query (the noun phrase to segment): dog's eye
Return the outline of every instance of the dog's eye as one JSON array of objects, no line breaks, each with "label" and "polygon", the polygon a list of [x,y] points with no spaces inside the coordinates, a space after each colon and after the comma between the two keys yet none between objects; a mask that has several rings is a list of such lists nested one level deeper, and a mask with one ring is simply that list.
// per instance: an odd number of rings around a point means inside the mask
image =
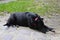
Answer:
[{"label": "dog's eye", "polygon": [[40,19],[43,20],[43,18]]}]

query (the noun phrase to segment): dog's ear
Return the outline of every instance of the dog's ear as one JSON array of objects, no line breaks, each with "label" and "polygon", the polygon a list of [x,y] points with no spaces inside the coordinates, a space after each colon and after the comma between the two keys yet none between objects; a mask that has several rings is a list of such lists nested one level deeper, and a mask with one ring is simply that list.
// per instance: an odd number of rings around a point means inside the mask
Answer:
[{"label": "dog's ear", "polygon": [[37,16],[38,18],[38,14],[34,14]]}]

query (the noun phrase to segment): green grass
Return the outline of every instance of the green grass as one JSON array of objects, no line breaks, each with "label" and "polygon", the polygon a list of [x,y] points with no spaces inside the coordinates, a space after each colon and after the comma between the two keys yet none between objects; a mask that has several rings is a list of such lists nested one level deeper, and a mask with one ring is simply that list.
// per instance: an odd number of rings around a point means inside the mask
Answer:
[{"label": "green grass", "polygon": [[[34,1],[30,0],[31,1],[27,1],[21,0],[23,1],[15,1],[7,3],[0,4],[0,12],[6,11],[9,12],[28,12],[26,11],[31,12],[37,13],[43,15],[49,10],[52,10],[48,8],[50,7],[49,6],[44,4],[44,3],[43,2],[35,3]],[[44,5],[41,5],[39,4],[43,4]]]}]

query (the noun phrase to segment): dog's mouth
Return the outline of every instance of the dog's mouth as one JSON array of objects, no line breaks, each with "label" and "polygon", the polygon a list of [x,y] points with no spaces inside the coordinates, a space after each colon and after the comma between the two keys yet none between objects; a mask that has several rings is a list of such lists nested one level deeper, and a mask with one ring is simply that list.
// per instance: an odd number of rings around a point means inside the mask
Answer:
[{"label": "dog's mouth", "polygon": [[35,20],[36,22],[38,19],[38,17],[36,17]]},{"label": "dog's mouth", "polygon": [[34,17],[33,24],[31,25],[36,26],[37,26],[38,17],[36,17],[35,19]]}]

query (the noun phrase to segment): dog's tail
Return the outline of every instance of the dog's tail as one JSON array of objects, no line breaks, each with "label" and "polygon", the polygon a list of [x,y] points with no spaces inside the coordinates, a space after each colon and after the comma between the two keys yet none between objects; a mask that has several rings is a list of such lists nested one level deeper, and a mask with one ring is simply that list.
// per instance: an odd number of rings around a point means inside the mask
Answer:
[{"label": "dog's tail", "polygon": [[7,23],[2,26],[5,26],[9,27],[11,26]]},{"label": "dog's tail", "polygon": [[7,26],[9,24],[5,24],[2,26]]}]

